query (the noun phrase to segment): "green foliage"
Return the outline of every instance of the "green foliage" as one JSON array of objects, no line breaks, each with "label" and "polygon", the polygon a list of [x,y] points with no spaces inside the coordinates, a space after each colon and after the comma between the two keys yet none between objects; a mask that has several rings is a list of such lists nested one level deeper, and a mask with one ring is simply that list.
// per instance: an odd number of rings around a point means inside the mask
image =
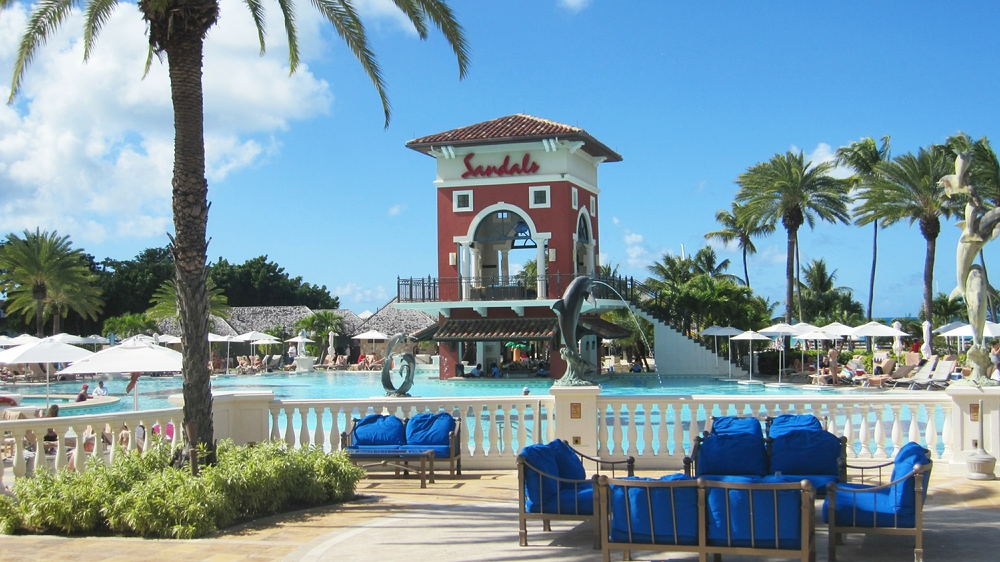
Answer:
[{"label": "green foliage", "polygon": [[84,474],[66,471],[55,474],[44,471],[31,478],[17,479],[14,489],[15,499],[0,495],[0,532],[8,534],[20,531],[64,533],[84,533],[111,531],[119,534],[169,538],[196,538],[238,522],[280,512],[296,507],[346,501],[353,498],[357,484],[365,475],[364,470],[353,465],[345,453],[327,454],[319,449],[290,449],[282,442],[267,443],[253,447],[238,447],[227,441],[219,444],[217,465],[203,467],[199,476],[193,476],[187,468],[178,469],[170,466],[171,450],[168,443],[156,439],[143,456],[136,451],[118,454],[110,466],[92,458]]},{"label": "green foliage", "polygon": [[[166,279],[154,293],[150,301],[153,306],[147,309],[145,314],[150,319],[156,321],[171,318],[179,318],[179,310],[175,279]],[[209,304],[209,314],[223,318],[229,318],[232,309],[228,304],[228,299],[209,277],[206,282]]]},{"label": "green foliage", "polygon": [[109,258],[101,261],[100,283],[106,299],[105,313],[108,317],[121,315],[127,313],[139,313],[147,309],[155,291],[166,281],[174,278],[174,264],[168,247],[146,249],[130,260],[114,260]]},{"label": "green foliage", "polygon": [[829,271],[824,259],[816,259],[803,267],[803,275],[806,280],[798,285],[802,303],[803,317],[815,325],[820,326],[835,322],[840,322],[847,325],[858,325],[862,323],[864,311],[862,305],[853,299],[853,291],[849,288],[835,286],[837,270]]},{"label": "green foliage", "polygon": [[107,336],[112,333],[121,339],[133,336],[139,334],[147,334],[156,330],[156,323],[145,315],[140,313],[127,313],[120,316],[106,319],[102,331],[102,335]]},{"label": "green foliage", "polygon": [[73,248],[68,236],[59,236],[57,232],[43,232],[37,229],[35,233],[25,230],[22,237],[12,233],[7,235],[5,243],[0,249],[0,291],[6,293],[7,299],[6,310],[8,314],[19,314],[27,318],[35,317],[37,335],[42,336],[45,319],[53,316],[56,329],[60,320],[71,309],[81,315],[96,319],[103,306],[96,280],[89,267],[82,250]]},{"label": "green foliage", "polygon": [[266,255],[251,259],[240,265],[232,264],[220,257],[217,263],[210,264],[209,277],[228,297],[230,306],[259,306],[266,305],[283,306],[300,305],[315,309],[339,309],[339,298],[331,296],[326,286],[318,286],[303,282],[301,277],[292,278],[277,264],[268,260]]},{"label": "green foliage", "polygon": [[[314,349],[311,353],[321,357],[328,346],[329,332],[333,331],[337,334],[345,335],[346,328],[342,317],[334,314],[329,310],[317,312],[296,322],[295,328],[305,330],[309,333],[311,337],[317,340],[317,344],[311,344],[307,347]],[[316,348],[318,348],[318,353],[314,353]]]}]

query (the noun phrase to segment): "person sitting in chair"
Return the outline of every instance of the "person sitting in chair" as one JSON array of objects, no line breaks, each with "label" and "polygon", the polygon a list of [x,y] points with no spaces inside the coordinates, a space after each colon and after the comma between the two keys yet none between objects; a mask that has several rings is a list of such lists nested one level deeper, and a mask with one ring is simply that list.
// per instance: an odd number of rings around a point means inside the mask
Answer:
[{"label": "person sitting in chair", "polygon": [[476,367],[475,367],[470,371],[470,375],[473,377],[481,377],[483,376],[482,365],[477,363]]},{"label": "person sitting in chair", "polygon": [[494,378],[502,378],[502,375],[500,370],[497,364],[495,363],[491,363],[490,372],[491,376]]}]

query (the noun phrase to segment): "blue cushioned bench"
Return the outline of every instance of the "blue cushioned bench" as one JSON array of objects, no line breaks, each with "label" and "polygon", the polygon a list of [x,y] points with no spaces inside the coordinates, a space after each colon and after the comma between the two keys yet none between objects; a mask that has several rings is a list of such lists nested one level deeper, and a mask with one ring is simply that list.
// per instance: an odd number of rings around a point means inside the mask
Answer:
[{"label": "blue cushioned bench", "polygon": [[694,479],[681,473],[656,479],[650,478],[609,479],[605,476],[597,477],[597,502],[603,560],[609,561],[612,550],[623,550],[624,560],[631,560],[631,550],[698,553],[700,561],[706,561],[708,553],[713,553],[717,561],[724,554],[798,557],[803,562],[815,560],[815,542],[814,491],[809,480],[794,483],[772,478],[726,476]]},{"label": "blue cushioned bench", "polygon": [[[542,520],[544,531],[551,531],[550,520],[593,521],[595,548],[599,548],[596,501],[593,494],[594,480],[603,468],[613,473],[624,468],[629,476],[634,475],[634,457],[621,461],[606,461],[580,453],[563,441],[558,439],[546,444],[538,444],[525,447],[517,458],[519,494],[519,545],[527,546],[527,523],[529,519]],[[583,463],[584,459],[596,463],[597,474],[588,478]]]},{"label": "blue cushioned bench", "polygon": [[397,451],[402,454],[433,451],[432,465],[438,462],[449,462],[451,476],[461,475],[461,420],[445,412],[435,413],[420,413],[406,420],[402,420],[395,416],[373,414],[361,419],[353,419],[351,431],[341,433],[341,448],[350,452],[362,452],[369,451],[388,452]]}]

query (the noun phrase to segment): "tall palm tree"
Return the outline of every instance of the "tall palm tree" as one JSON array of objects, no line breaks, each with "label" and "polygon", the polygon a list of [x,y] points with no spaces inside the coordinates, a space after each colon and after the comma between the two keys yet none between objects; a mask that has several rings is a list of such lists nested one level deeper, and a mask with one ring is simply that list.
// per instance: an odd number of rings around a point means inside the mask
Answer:
[{"label": "tall palm tree", "polygon": [[[144,312],[148,318],[155,321],[179,318],[180,314],[176,284],[173,279],[168,279],[161,284],[153,294],[150,300],[151,307]],[[206,290],[209,300],[209,314],[223,318],[229,318],[232,309],[228,304],[228,299],[220,288],[216,286],[211,278],[206,279]]]},{"label": "tall palm tree", "polygon": [[[880,177],[877,167],[880,163],[890,161],[890,136],[883,136],[879,145],[872,137],[867,137],[837,150],[836,157],[836,164],[852,169],[855,173],[849,180],[852,185],[852,189],[863,193]],[[873,299],[876,270],[879,226],[878,221],[855,214],[855,223],[861,226],[869,223],[873,223],[873,240],[872,261],[869,286],[869,291],[866,316],[868,321],[872,320]],[[871,345],[871,337],[868,344]]]},{"label": "tall palm tree", "polygon": [[[206,281],[208,204],[205,171],[204,112],[202,82],[203,50],[205,37],[219,19],[219,0],[138,0],[138,8],[146,21],[149,45],[147,71],[154,55],[166,55],[174,116],[175,134],[173,180],[174,235],[171,239],[178,293],[181,335],[185,351],[183,363],[184,425],[195,433],[185,437],[193,444],[204,444],[209,450],[208,463],[214,463],[211,382],[208,364],[210,349],[207,339],[209,320]],[[103,26],[119,3],[113,0],[41,0],[31,15],[16,57],[10,101],[17,95],[26,69],[37,51],[69,16],[74,5],[85,5],[84,60],[88,59]],[[369,44],[364,26],[351,0],[311,0],[313,4],[331,24],[362,66],[380,96],[387,128],[390,118],[390,107],[380,66]],[[457,57],[460,77],[464,77],[468,69],[469,55],[463,31],[445,0],[394,0],[394,4],[411,21],[420,39],[427,39],[430,24],[436,26],[446,38]],[[297,70],[299,59],[294,4],[289,0],[278,0],[289,48],[290,72]],[[244,0],[256,26],[262,54],[265,48],[264,6],[261,0]],[[16,0],[0,0],[0,9],[12,4]]]},{"label": "tall palm tree", "polygon": [[710,246],[706,246],[698,251],[692,259],[692,270],[695,275],[704,275],[716,279],[730,282],[739,285],[744,283],[744,280],[735,275],[726,272],[731,262],[727,259],[717,262],[717,256],[714,249]]},{"label": "tall palm tree", "polygon": [[53,319],[53,334],[62,333],[61,320],[67,317],[69,311],[73,310],[82,317],[96,321],[103,308],[102,291],[97,285],[97,280],[94,275],[90,275],[90,281],[81,285],[54,285],[49,287],[45,304],[46,310],[45,315],[51,315]]},{"label": "tall palm tree", "polygon": [[806,162],[802,151],[797,154],[790,151],[784,154],[777,154],[768,161],[759,163],[751,167],[737,178],[740,189],[737,194],[736,201],[743,204],[749,218],[760,223],[775,223],[779,218],[787,233],[785,320],[791,324],[795,257],[798,244],[797,231],[804,223],[814,228],[817,218],[829,222],[848,222],[849,183],[830,176],[833,164],[826,162],[820,163]]},{"label": "tall palm tree", "polygon": [[301,319],[295,323],[295,328],[305,330],[313,335],[318,340],[319,348],[319,359],[321,363],[328,344],[328,333],[332,331],[343,336],[346,330],[344,321],[342,317],[330,311],[320,311]]},{"label": "tall palm tree", "polygon": [[68,236],[59,236],[56,231],[51,232],[36,230],[35,234],[25,229],[23,237],[10,233],[0,251],[0,267],[4,272],[0,285],[0,291],[7,293],[9,302],[7,313],[23,313],[26,318],[35,317],[37,337],[43,337],[46,308],[51,313],[54,309],[50,304],[47,308],[51,290],[53,297],[58,296],[59,304],[95,318],[103,304],[100,300],[100,290],[96,288],[96,280],[84,261],[83,250],[73,248]]},{"label": "tall palm tree", "polygon": [[732,202],[732,212],[722,209],[718,210],[715,219],[723,228],[719,230],[710,232],[705,235],[706,240],[717,240],[725,244],[735,241],[742,252],[744,271],[744,281],[747,287],[750,287],[748,271],[747,256],[758,252],[752,240],[755,237],[767,236],[775,231],[775,223],[761,223],[750,220],[742,205],[736,202]]},{"label": "tall palm tree", "polygon": [[917,155],[908,153],[877,165],[877,170],[882,176],[860,194],[862,202],[857,209],[856,215],[870,221],[878,221],[883,228],[904,220],[912,224],[919,221],[920,230],[926,242],[925,263],[924,267],[923,308],[926,318],[932,318],[933,284],[933,270],[937,238],[941,230],[940,217],[949,218],[954,212],[953,203],[946,197],[944,189],[937,182],[944,176],[953,172],[953,159],[942,149],[934,147],[928,149],[921,148]]}]

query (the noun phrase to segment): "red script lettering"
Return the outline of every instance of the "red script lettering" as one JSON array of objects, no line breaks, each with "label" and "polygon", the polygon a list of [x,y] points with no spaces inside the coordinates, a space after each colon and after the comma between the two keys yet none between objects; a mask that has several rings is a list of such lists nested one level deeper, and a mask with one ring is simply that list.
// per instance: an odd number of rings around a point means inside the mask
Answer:
[{"label": "red script lettering", "polygon": [[480,165],[473,167],[472,160],[474,153],[469,153],[464,159],[464,163],[466,167],[467,171],[463,173],[461,177],[465,179],[472,177],[506,176],[532,174],[537,173],[539,169],[539,165],[535,162],[531,162],[529,154],[525,153],[520,163],[510,164],[510,155],[505,156],[503,163],[499,166],[490,165],[484,166]]}]

